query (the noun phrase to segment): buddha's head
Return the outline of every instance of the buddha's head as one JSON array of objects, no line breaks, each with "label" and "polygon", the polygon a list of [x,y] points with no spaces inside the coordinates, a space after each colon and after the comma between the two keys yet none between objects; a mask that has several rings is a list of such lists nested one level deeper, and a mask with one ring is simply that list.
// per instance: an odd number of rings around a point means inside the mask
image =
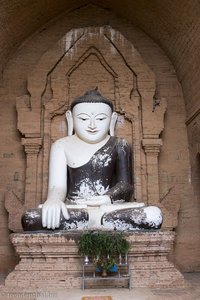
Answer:
[{"label": "buddha's head", "polygon": [[106,138],[109,133],[114,136],[114,129],[117,118],[117,114],[113,110],[113,105],[111,101],[105,98],[96,89],[88,91],[82,96],[77,98],[72,102],[71,106],[71,110],[67,112],[68,127],[70,127],[68,131],[69,135],[72,134],[73,129],[78,137],[86,142],[91,143],[96,143],[100,142]]}]

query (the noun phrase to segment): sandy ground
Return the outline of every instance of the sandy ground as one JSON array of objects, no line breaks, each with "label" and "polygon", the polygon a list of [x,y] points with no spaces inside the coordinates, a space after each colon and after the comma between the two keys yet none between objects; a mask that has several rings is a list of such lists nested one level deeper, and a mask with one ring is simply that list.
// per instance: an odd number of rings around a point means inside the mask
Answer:
[{"label": "sandy ground", "polygon": [[47,287],[47,289],[41,292],[31,292],[27,289],[23,290],[17,292],[7,288],[6,291],[3,285],[3,279],[1,280],[0,293],[0,300],[12,299],[29,300],[82,300],[82,296],[111,296],[113,300],[165,300],[200,300],[200,273],[185,273],[184,276],[188,283],[188,287],[183,289],[178,288],[176,289],[157,289],[137,288],[133,288],[130,290],[125,288],[101,289],[86,289],[83,291],[80,289],[52,289],[51,287]]}]

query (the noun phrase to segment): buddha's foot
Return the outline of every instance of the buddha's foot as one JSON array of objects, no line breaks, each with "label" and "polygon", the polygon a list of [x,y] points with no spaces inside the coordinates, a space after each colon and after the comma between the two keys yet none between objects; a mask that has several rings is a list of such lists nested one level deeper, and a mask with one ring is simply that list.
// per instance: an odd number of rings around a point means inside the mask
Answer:
[{"label": "buddha's foot", "polygon": [[120,230],[124,231],[129,230],[135,230],[148,229],[146,230],[155,229],[160,229],[162,224],[162,214],[161,210],[157,207],[153,206],[147,206],[149,207],[133,208],[125,209],[113,211],[109,213],[105,213],[101,219],[101,223],[105,229],[106,228],[116,230]]}]

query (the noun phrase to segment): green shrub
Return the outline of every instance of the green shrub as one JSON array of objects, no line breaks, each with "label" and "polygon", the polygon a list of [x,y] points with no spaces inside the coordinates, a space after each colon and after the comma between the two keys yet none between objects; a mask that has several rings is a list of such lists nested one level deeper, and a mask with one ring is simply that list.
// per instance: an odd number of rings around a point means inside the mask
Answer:
[{"label": "green shrub", "polygon": [[89,231],[82,234],[78,243],[79,253],[84,256],[88,256],[92,257],[94,264],[100,267],[104,267],[107,269],[111,268],[115,263],[115,257],[121,254],[123,255],[127,254],[130,246],[123,233],[119,232],[115,232],[93,231]]}]

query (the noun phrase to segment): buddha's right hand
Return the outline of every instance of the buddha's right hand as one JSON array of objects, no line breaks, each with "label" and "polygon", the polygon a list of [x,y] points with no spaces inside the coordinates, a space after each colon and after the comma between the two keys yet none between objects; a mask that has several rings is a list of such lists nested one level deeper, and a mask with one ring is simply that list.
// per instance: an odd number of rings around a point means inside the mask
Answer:
[{"label": "buddha's right hand", "polygon": [[43,227],[47,227],[48,229],[52,229],[59,228],[60,224],[60,219],[61,211],[64,217],[64,218],[68,220],[70,217],[67,209],[65,203],[60,200],[48,200],[43,204],[42,209],[42,225]]}]

